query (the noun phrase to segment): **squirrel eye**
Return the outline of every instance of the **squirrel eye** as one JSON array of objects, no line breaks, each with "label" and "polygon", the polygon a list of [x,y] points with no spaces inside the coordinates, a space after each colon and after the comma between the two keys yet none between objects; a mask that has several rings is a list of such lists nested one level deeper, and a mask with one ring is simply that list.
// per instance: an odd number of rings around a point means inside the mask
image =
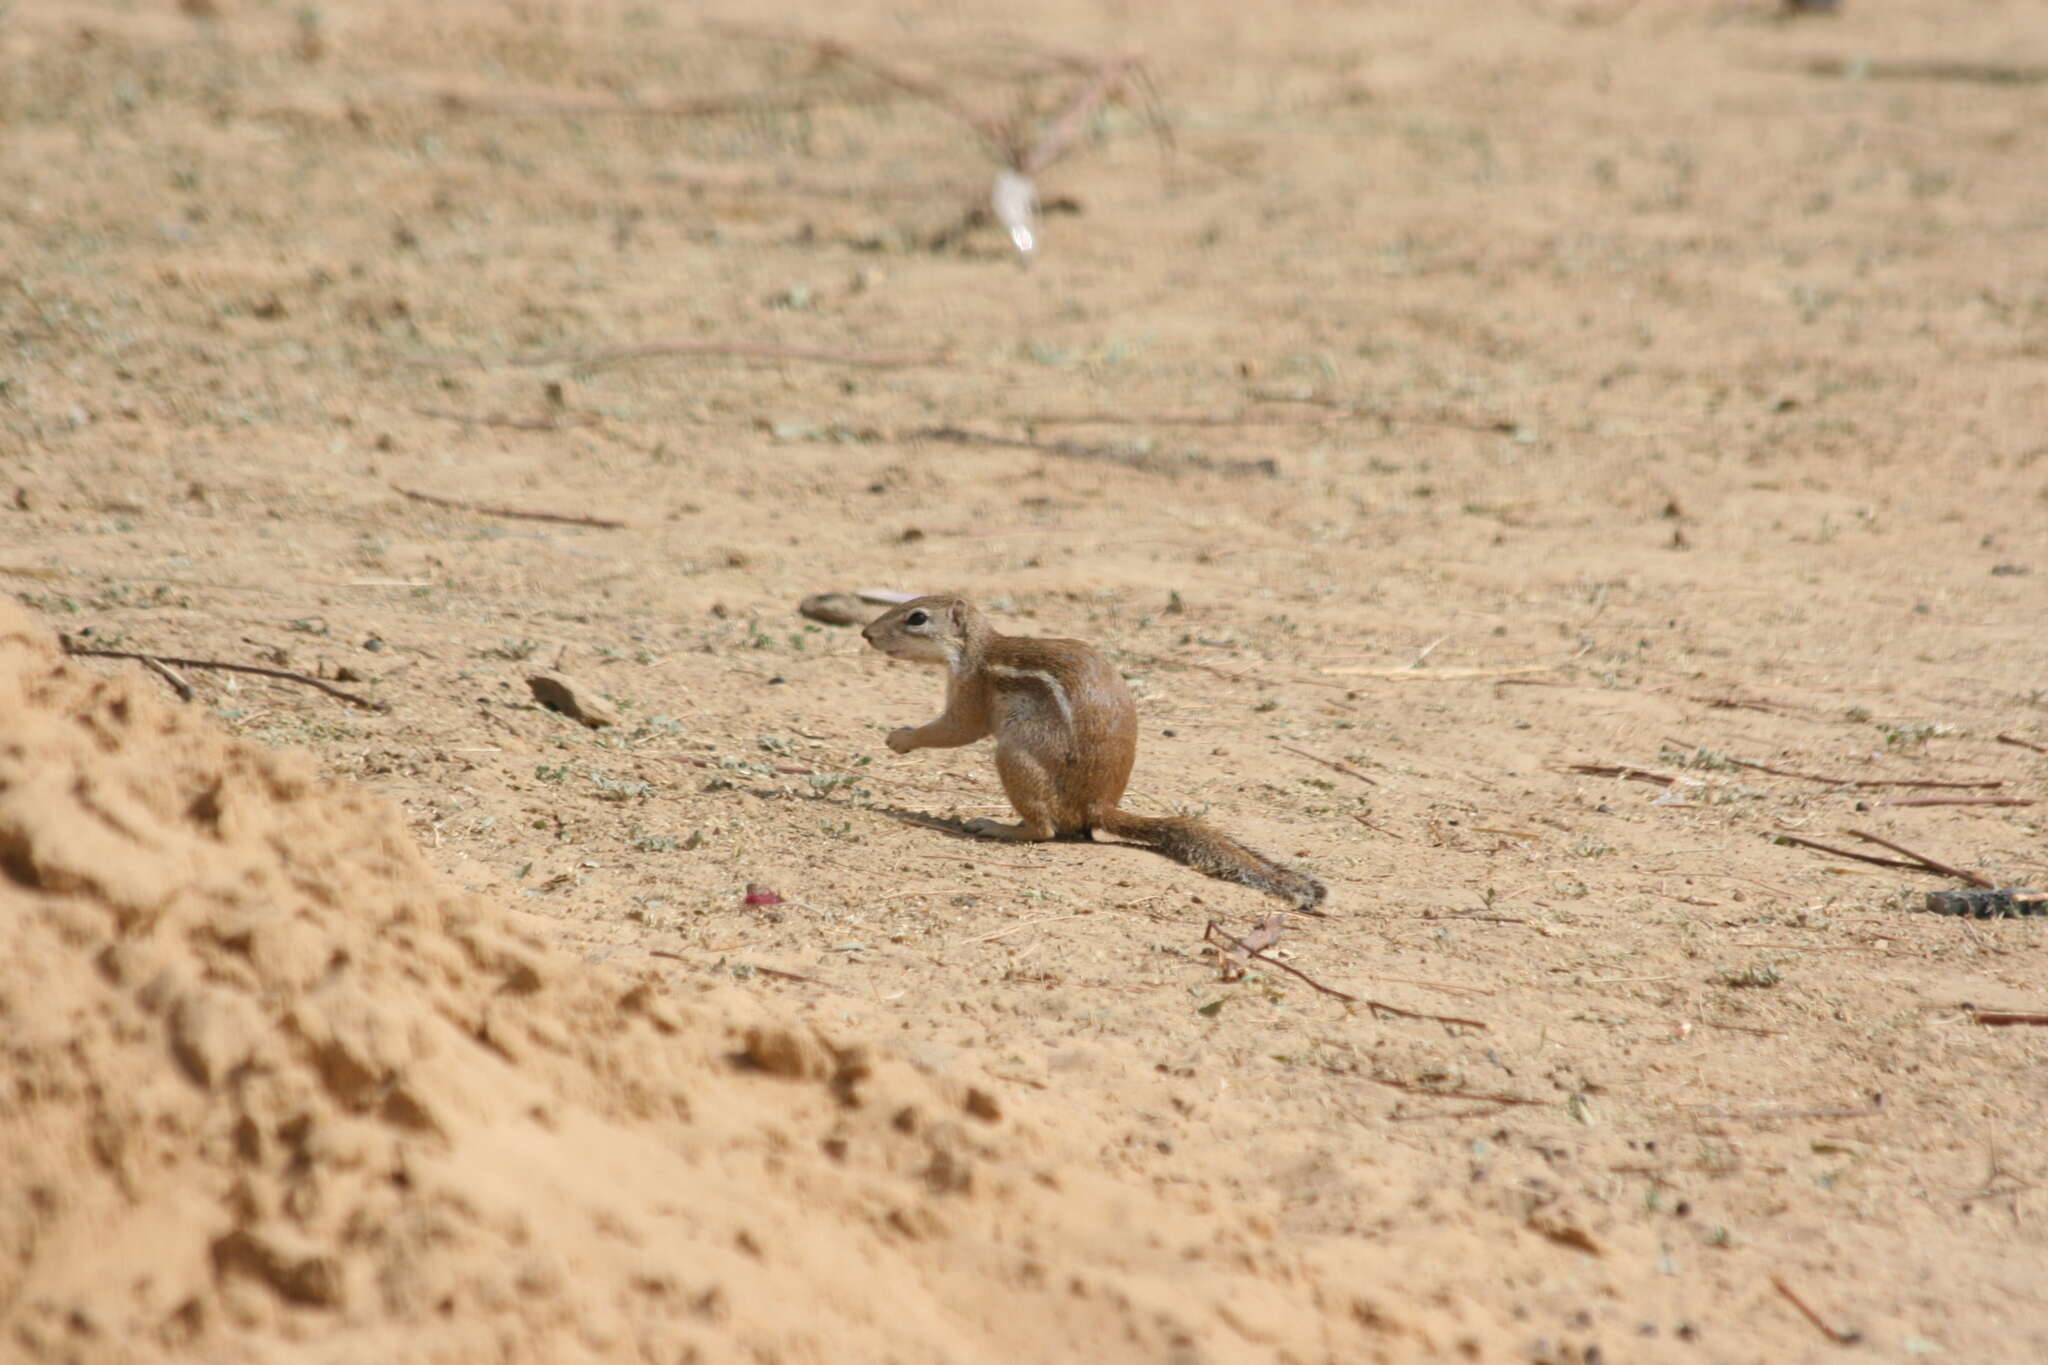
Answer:
[{"label": "squirrel eye", "polygon": [[908,614],[905,619],[907,625],[915,627],[927,624],[930,618],[924,610],[917,610]]}]

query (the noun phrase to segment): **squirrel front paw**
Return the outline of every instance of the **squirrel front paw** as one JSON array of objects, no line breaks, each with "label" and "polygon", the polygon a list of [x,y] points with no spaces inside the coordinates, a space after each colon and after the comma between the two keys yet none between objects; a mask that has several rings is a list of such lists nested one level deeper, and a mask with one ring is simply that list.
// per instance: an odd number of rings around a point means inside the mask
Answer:
[{"label": "squirrel front paw", "polygon": [[886,738],[887,746],[895,753],[906,754],[916,747],[915,739],[916,731],[914,727],[901,727],[892,731]]}]

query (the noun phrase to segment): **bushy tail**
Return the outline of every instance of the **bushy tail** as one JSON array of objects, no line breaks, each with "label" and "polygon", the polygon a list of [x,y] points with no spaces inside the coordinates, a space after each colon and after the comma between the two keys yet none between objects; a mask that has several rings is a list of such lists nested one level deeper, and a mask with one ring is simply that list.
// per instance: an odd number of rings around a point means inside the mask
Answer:
[{"label": "bushy tail", "polygon": [[1216,878],[1238,882],[1291,902],[1296,911],[1314,913],[1327,894],[1325,886],[1309,875],[1279,863],[1192,817],[1152,818],[1114,810],[1096,821],[1096,827],[1107,833],[1149,847],[1177,861]]}]

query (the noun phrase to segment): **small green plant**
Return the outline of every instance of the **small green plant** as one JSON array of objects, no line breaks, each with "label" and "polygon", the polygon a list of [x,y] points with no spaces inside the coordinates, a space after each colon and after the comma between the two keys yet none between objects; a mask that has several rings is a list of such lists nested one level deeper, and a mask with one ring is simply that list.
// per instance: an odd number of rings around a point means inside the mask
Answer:
[{"label": "small green plant", "polygon": [[1885,737],[1887,746],[1904,748],[1923,747],[1930,738],[1950,736],[1958,733],[1955,727],[1946,724],[1934,723],[1911,725],[1895,725],[1880,723],[1877,727]]},{"label": "small green plant", "polygon": [[646,798],[653,795],[655,789],[649,781],[631,779],[614,779],[601,772],[592,771],[590,777],[601,799],[617,802],[623,802]]},{"label": "small green plant", "polygon": [[537,765],[535,769],[535,777],[544,782],[553,783],[560,783],[566,779],[570,772],[570,765],[566,764],[550,765],[545,764]]},{"label": "small green plant", "polygon": [[32,609],[47,614],[77,614],[81,609],[80,603],[72,598],[58,594],[31,593],[16,593],[17,599]]},{"label": "small green plant", "polygon": [[1784,978],[1774,963],[1760,962],[1737,969],[1723,969],[1716,977],[1717,983],[1732,988],[1769,988],[1779,984]]},{"label": "small green plant", "polygon": [[512,662],[523,662],[533,657],[542,647],[542,642],[526,638],[504,637],[499,644],[479,651],[482,657],[497,658]]},{"label": "small green plant", "polygon": [[828,796],[845,788],[853,798],[864,798],[870,793],[856,785],[860,779],[858,774],[850,773],[811,774],[806,780],[818,796]]}]

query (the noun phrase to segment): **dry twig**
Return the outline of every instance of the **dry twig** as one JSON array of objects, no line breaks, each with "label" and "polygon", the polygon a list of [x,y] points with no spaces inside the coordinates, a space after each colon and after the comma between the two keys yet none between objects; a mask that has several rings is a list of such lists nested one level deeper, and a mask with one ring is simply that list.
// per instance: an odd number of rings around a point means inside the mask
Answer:
[{"label": "dry twig", "polygon": [[420,492],[392,483],[389,487],[409,499],[449,509],[505,518],[608,529],[623,529],[627,523],[618,520],[581,515],[490,506]]},{"label": "dry twig", "polygon": [[181,701],[189,702],[193,700],[195,695],[193,688],[185,679],[158,659],[142,655],[143,664],[160,677],[170,686]]},{"label": "dry twig", "polygon": [[503,363],[517,367],[537,367],[564,363],[585,370],[635,359],[670,356],[707,356],[773,360],[794,360],[868,368],[901,368],[944,363],[944,356],[926,353],[865,353],[764,343],[675,339],[649,342],[591,352],[551,351],[512,357]]},{"label": "dry twig", "polygon": [[1355,1074],[1376,1084],[1408,1093],[1444,1098],[1476,1101],[1508,1106],[1548,1107],[1553,1101],[1489,1092],[1477,1092],[1461,1089],[1446,1089],[1357,1072],[1347,1073],[1338,1074]]},{"label": "dry twig", "polygon": [[126,659],[153,665],[176,665],[180,667],[219,670],[275,678],[308,686],[360,708],[382,713],[390,710],[388,703],[345,691],[317,678],[283,669],[213,660],[198,659],[78,646],[69,636],[59,635],[65,654],[72,656]]},{"label": "dry twig", "polygon": [[1850,835],[1888,849],[1914,861],[1927,870],[1963,881],[1984,889],[1995,889],[1995,883],[1976,874],[1968,872],[1934,860],[1896,843],[1863,831],[1851,829],[1846,831]]},{"label": "dry twig", "polygon": [[2007,733],[2000,733],[1995,737],[1998,742],[2027,749],[2037,753],[2048,754],[2048,747],[2033,742]]},{"label": "dry twig", "polygon": [[1669,787],[1679,782],[1679,778],[1628,765],[1572,764],[1568,771],[1591,776],[1618,778],[1649,783]]},{"label": "dry twig", "polygon": [[1993,1027],[2019,1025],[2048,1026],[2048,1013],[1980,1010],[1965,1004],[1964,1009],[1968,1011],[1973,1019],[1980,1024]]},{"label": "dry twig", "polygon": [[422,416],[465,424],[525,431],[554,431],[593,423],[596,419],[589,414],[565,413],[550,417],[521,418],[495,412],[479,415],[468,414],[441,408],[417,406],[412,410]]},{"label": "dry twig", "polygon": [[1925,872],[1931,870],[1919,863],[1864,854],[1840,848],[1802,837],[1774,831],[1770,837],[1774,843],[1801,846],[1845,858],[1877,866]]},{"label": "dry twig", "polygon": [[1314,754],[1282,743],[1279,747],[1286,751],[1314,762],[1341,774],[1375,786],[1379,785],[1376,780],[1341,761],[1325,759]]},{"label": "dry twig", "polygon": [[1071,99],[1044,135],[1015,158],[1015,169],[1028,176],[1034,176],[1066,154],[1088,122],[1118,91],[1129,77],[1140,68],[1139,59],[1133,55],[1119,55],[1100,62],[1091,78]]},{"label": "dry twig", "polygon": [[1923,797],[1885,800],[1876,804],[1883,807],[1989,806],[2000,807],[2024,807],[2036,804],[2032,799],[2013,797]]},{"label": "dry twig", "polygon": [[[540,90],[465,90],[446,88],[430,93],[448,113],[574,115],[701,118],[731,115],[806,111],[828,102],[814,96],[768,97],[753,93],[650,100],[631,100],[579,91]],[[842,98],[831,103],[858,103]]]},{"label": "dry twig", "polygon": [[1833,1327],[1786,1285],[1780,1277],[1773,1275],[1770,1280],[1778,1293],[1788,1301],[1811,1323],[1831,1341],[1839,1345],[1854,1345],[1862,1340],[1862,1333],[1857,1331],[1844,1331]]},{"label": "dry twig", "polygon": [[1465,681],[1495,678],[1509,678],[1555,671],[1561,665],[1548,664],[1527,666],[1491,667],[1418,668],[1413,666],[1382,668],[1354,667],[1323,667],[1320,672],[1334,676],[1344,676],[1433,681]]},{"label": "dry twig", "polygon": [[1209,921],[1204,931],[1204,939],[1218,944],[1227,950],[1241,951],[1245,956],[1278,968],[1295,976],[1319,992],[1350,1003],[1360,1003],[1359,998],[1321,983],[1287,963],[1268,957],[1257,948],[1231,935],[1216,921]]},{"label": "dry twig", "polygon": [[1349,812],[1350,816],[1361,825],[1399,841],[1405,842],[1405,838],[1397,833],[1373,822],[1357,812]]},{"label": "dry twig", "polygon": [[1107,463],[1144,472],[1174,475],[1181,467],[1237,475],[1275,475],[1278,467],[1271,458],[1217,460],[1204,456],[1189,456],[1179,464],[1162,461],[1148,450],[1126,445],[1098,445],[1066,440],[1048,442],[974,431],[946,424],[901,433],[902,439],[939,441],[952,444],[1026,450],[1073,459]]},{"label": "dry twig", "polygon": [[1857,1107],[1831,1107],[1804,1109],[1790,1109],[1778,1107],[1738,1111],[1709,1105],[1685,1106],[1694,1116],[1725,1121],[1755,1121],[1762,1122],[1804,1119],[1844,1120],[1879,1116],[1884,1111],[1884,1099],[1881,1093],[1873,1092],[1868,1105]]},{"label": "dry twig", "polygon": [[[1972,781],[1954,781],[1923,779],[1854,779],[1812,774],[1783,769],[1722,754],[1719,758],[1733,766],[1777,776],[1835,786],[1869,789],[1893,787],[1910,788],[1982,789],[1998,788],[2005,785],[2004,780]],[[1684,740],[1667,738],[1667,743],[1698,753],[1714,752]]]},{"label": "dry twig", "polygon": [[989,942],[1029,928],[1049,923],[1066,921],[1086,917],[1079,914],[1070,914],[1032,919],[986,934],[963,940],[968,943]]}]

